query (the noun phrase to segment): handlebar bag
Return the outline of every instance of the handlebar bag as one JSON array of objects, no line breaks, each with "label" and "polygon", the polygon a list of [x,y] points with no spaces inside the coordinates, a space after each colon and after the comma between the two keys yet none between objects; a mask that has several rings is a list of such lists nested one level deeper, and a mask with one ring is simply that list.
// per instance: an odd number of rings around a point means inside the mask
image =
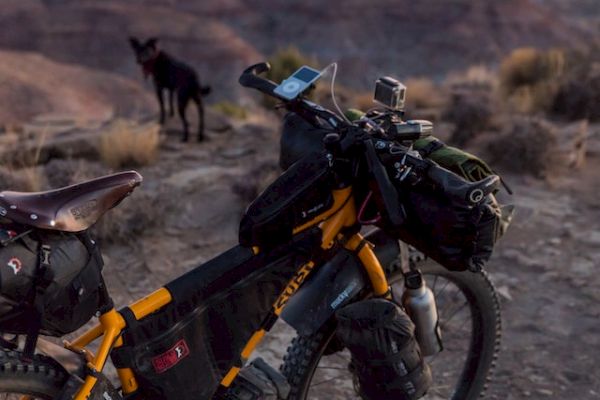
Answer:
[{"label": "handlebar bag", "polygon": [[490,195],[480,203],[472,206],[452,202],[448,197],[442,195],[438,192],[422,186],[400,185],[398,187],[401,201],[407,216],[404,222],[399,226],[392,226],[383,222],[381,227],[392,235],[413,246],[448,269],[461,271],[469,269],[475,271],[481,270],[491,256],[495,243],[504,233],[508,224],[506,213],[507,209],[500,207],[494,196]]},{"label": "handlebar bag", "polygon": [[279,165],[284,170],[288,169],[291,165],[306,155],[321,152],[323,148],[322,139],[328,130],[318,125],[314,125],[307,121],[296,113],[290,112],[284,117],[282,133],[280,141]]},{"label": "handlebar bag", "polygon": [[481,159],[472,154],[457,148],[447,145],[433,136],[429,136],[415,141],[413,148],[419,152],[422,157],[431,159],[442,167],[447,169],[470,181],[478,181],[494,174],[491,168]]},{"label": "handlebar bag", "polygon": [[[331,129],[327,129],[316,121],[312,124],[298,114],[290,111],[284,118],[280,146],[279,165],[284,170],[288,169],[292,164],[299,160],[304,156],[308,154],[321,152],[323,148],[322,142],[324,135],[331,132]],[[345,115],[350,121],[358,119],[364,115],[361,111],[354,109],[350,109],[345,112]]]},{"label": "handlebar bag", "polygon": [[305,156],[295,163],[269,186],[250,204],[240,222],[239,235],[239,243],[244,246],[256,246],[269,248],[288,241],[292,238],[294,228],[298,227],[331,208],[333,204],[333,197],[332,193],[333,185],[332,172],[329,166],[329,162],[323,153],[312,153]]},{"label": "handlebar bag", "polygon": [[[34,231],[21,236],[9,225],[1,225],[0,233],[0,333],[25,334],[30,332],[33,317],[39,318],[38,325],[42,334],[57,337],[73,332],[88,322],[100,307],[101,294],[100,290],[104,285],[101,273],[103,262],[96,244],[89,237],[57,232]],[[43,244],[50,255],[44,260],[42,253]]]}]

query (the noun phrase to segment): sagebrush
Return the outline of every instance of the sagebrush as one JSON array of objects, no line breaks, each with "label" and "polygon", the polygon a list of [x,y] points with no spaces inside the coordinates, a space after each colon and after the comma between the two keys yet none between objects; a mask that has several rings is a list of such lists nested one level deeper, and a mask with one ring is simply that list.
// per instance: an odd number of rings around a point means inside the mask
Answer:
[{"label": "sagebrush", "polygon": [[100,139],[99,152],[101,158],[104,163],[110,167],[116,169],[125,167],[140,166],[151,164],[156,160],[158,153],[160,138],[159,133],[160,129],[159,125],[152,123],[153,124],[140,125],[124,120],[117,120],[112,125],[110,129],[102,135]]}]

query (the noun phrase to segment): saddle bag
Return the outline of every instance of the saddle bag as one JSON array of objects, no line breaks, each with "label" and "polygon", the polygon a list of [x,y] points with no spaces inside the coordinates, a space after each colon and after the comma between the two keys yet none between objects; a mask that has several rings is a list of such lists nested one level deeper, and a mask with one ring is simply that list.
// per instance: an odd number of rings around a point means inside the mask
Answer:
[{"label": "saddle bag", "polygon": [[368,299],[344,307],[336,313],[338,323],[337,336],[343,345],[348,348],[351,354],[351,369],[357,378],[361,397],[366,400],[414,400],[422,397],[431,385],[432,379],[430,368],[424,361],[418,344],[414,336],[414,325],[406,313],[394,302],[383,299]]},{"label": "saddle bag", "polygon": [[[378,225],[389,234],[413,246],[448,269],[460,271],[466,270],[479,271],[491,257],[495,244],[504,234],[512,218],[513,206],[500,206],[493,193],[474,204],[456,200],[447,194],[443,183],[434,183],[426,177],[427,173],[423,171],[417,174],[413,180],[399,178],[394,166],[399,160],[391,158],[385,161],[388,174],[397,190],[400,204],[404,211],[405,217],[401,224],[395,225],[384,219]],[[485,178],[493,173],[484,165],[467,157],[467,161],[459,165],[467,167],[470,174],[457,174],[464,179],[473,181],[480,178]],[[429,160],[431,168],[436,168],[436,173],[454,175],[454,172]],[[456,172],[461,171],[455,163]],[[437,179],[444,183],[446,179]]]},{"label": "saddle bag", "polygon": [[239,235],[239,243],[244,246],[257,246],[268,248],[287,242],[292,238],[294,229],[329,209],[333,204],[333,197],[332,192],[333,186],[331,169],[329,167],[329,162],[323,153],[312,153],[305,156],[295,163],[269,186],[250,204],[240,222]]},{"label": "saddle bag", "polygon": [[81,235],[44,231],[18,231],[10,225],[1,225],[0,233],[0,333],[21,334],[31,333],[32,324],[38,326],[41,334],[58,337],[73,332],[89,321],[100,307],[104,285],[101,273],[103,262],[95,242],[86,235]]}]

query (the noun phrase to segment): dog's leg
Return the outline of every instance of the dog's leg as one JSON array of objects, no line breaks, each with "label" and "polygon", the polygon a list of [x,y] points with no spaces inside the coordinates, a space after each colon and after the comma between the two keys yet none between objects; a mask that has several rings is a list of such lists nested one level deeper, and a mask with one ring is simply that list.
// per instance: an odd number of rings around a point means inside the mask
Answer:
[{"label": "dog's leg", "polygon": [[172,117],[174,116],[174,108],[173,104],[174,90],[172,89],[168,89],[169,93],[169,116]]},{"label": "dog's leg", "polygon": [[198,114],[198,136],[197,138],[199,142],[203,141],[205,139],[204,134],[204,109],[202,99],[199,93],[197,93],[193,96],[193,100],[195,103],[197,108]]},{"label": "dog's leg", "polygon": [[188,122],[186,118],[186,108],[189,101],[190,97],[188,93],[184,91],[180,91],[178,94],[178,100],[177,98],[178,106],[178,112],[183,124],[183,134],[182,141],[187,141],[189,133],[189,127]]},{"label": "dog's leg", "polygon": [[165,121],[165,113],[163,95],[163,88],[158,85],[155,85],[157,97],[158,99],[160,110],[160,114],[159,121],[161,125],[164,125]]}]

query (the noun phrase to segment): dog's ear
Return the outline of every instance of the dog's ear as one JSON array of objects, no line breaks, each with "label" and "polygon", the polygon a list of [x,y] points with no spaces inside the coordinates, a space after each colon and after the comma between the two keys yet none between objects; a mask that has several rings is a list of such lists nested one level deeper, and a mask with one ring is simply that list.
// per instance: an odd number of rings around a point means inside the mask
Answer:
[{"label": "dog's ear", "polygon": [[138,50],[141,48],[141,44],[137,38],[133,37],[129,37],[129,41],[133,49],[137,51]]},{"label": "dog's ear", "polygon": [[157,44],[159,39],[155,37],[151,37],[153,38],[148,39],[145,44],[145,47],[150,47],[154,49],[155,51],[157,48]]},{"label": "dog's ear", "polygon": [[157,44],[159,40],[159,39],[155,37],[151,37],[153,38],[148,39],[145,44],[145,47],[149,47],[155,49],[157,49]]}]

